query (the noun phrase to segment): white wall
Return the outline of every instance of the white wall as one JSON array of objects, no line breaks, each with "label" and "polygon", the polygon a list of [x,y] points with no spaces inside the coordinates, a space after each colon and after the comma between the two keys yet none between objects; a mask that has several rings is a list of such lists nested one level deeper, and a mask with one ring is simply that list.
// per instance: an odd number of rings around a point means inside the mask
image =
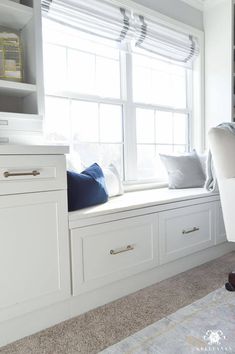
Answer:
[{"label": "white wall", "polygon": [[204,14],[205,36],[205,113],[206,133],[211,128],[223,122],[231,122],[233,115],[232,107],[233,107],[232,95],[233,91],[233,79],[232,75],[233,71],[233,7],[233,2],[228,0],[221,1],[215,1],[211,6],[207,8]]},{"label": "white wall", "polygon": [[179,0],[133,0],[137,3],[150,8],[170,17],[201,30],[203,30],[203,15],[202,11],[192,7],[185,3]]}]

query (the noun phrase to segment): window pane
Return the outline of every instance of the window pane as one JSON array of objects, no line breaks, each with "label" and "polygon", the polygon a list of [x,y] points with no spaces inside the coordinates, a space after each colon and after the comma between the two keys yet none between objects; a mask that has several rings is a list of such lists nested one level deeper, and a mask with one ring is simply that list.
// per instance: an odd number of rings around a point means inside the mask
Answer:
[{"label": "window pane", "polygon": [[140,102],[147,103],[151,101],[151,73],[150,69],[144,67],[138,66],[134,66],[133,69],[133,97],[135,102]]},{"label": "window pane", "polygon": [[175,145],[174,148],[174,153],[181,154],[187,152],[187,146],[183,145]]},{"label": "window pane", "polygon": [[72,126],[73,137],[76,141],[91,142],[99,142],[99,133],[98,110],[98,103],[78,101],[73,100],[71,104],[71,108]]},{"label": "window pane", "polygon": [[66,74],[67,70],[66,48],[58,46],[49,44],[44,44],[44,65],[45,87],[45,91],[51,91],[49,90],[59,91],[63,90],[66,85]]},{"label": "window pane", "polygon": [[101,57],[97,57],[96,60],[96,71],[97,89],[97,93],[99,96],[106,97],[120,98],[120,74],[119,61],[113,60],[107,58]]},{"label": "window pane", "polygon": [[85,168],[91,165],[96,162],[96,163],[100,163],[100,159],[99,144],[97,143],[80,142],[76,140],[76,141],[73,142],[73,151],[79,155],[81,162],[81,163],[84,167]]},{"label": "window pane", "polygon": [[154,121],[154,110],[137,108],[136,111],[136,119],[137,139],[137,143],[153,143],[155,142],[154,133],[154,126],[155,128]]},{"label": "window pane", "polygon": [[79,51],[68,49],[68,65],[69,85],[68,89],[73,92],[77,92],[87,94],[95,94],[95,55],[91,54],[83,53]]},{"label": "window pane", "polygon": [[115,165],[115,166],[118,170],[122,178],[123,178],[123,145],[121,144],[100,144],[100,162],[101,166],[107,166],[111,164],[111,163]]},{"label": "window pane", "polygon": [[138,179],[140,180],[149,179],[153,179],[157,177],[157,165],[156,160],[155,145],[142,145],[138,144],[137,147],[137,157],[138,155],[137,161]]},{"label": "window pane", "polygon": [[173,153],[173,146],[171,145],[160,145],[156,146],[156,162],[158,174],[158,178],[163,181],[167,181],[168,176],[167,173],[166,169],[163,163],[162,162],[159,154],[166,154],[168,155]]},{"label": "window pane", "polygon": [[173,75],[172,78],[171,86],[172,88],[172,106],[176,108],[186,108],[186,74],[185,69],[183,73],[181,76],[177,75]]},{"label": "window pane", "polygon": [[174,113],[173,118],[173,122],[174,140],[174,144],[187,144],[187,116],[186,114],[182,114]]},{"label": "window pane", "polygon": [[117,105],[101,104],[100,107],[100,141],[103,142],[110,142],[114,143],[123,141],[122,134],[122,107]]},{"label": "window pane", "polygon": [[69,139],[70,131],[69,108],[69,100],[67,99],[50,97],[46,97],[45,102],[45,114],[44,131],[46,139],[51,141],[62,142],[67,142]]},{"label": "window pane", "polygon": [[180,108],[186,108],[186,69],[172,64],[155,59],[151,59],[144,56],[137,55],[133,55],[133,96],[135,102],[149,103],[165,107]]},{"label": "window pane", "polygon": [[172,94],[171,77],[169,72],[152,71],[151,88],[151,102],[158,105],[165,106],[172,106]]},{"label": "window pane", "polygon": [[115,165],[122,177],[123,173],[122,167],[123,165],[123,148],[121,144],[108,144],[86,143],[82,143],[74,142],[73,147],[73,151],[78,154],[82,163],[85,168],[96,162],[97,163],[104,167],[112,163]]},{"label": "window pane", "polygon": [[171,112],[157,111],[156,114],[156,142],[159,144],[173,144],[173,123],[172,114]]}]

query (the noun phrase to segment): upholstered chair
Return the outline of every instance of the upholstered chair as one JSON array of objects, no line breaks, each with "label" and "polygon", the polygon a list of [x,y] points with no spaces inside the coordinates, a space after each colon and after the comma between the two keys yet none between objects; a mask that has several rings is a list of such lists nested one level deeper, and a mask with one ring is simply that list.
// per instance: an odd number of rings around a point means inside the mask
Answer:
[{"label": "upholstered chair", "polygon": [[[235,134],[228,130],[220,128],[212,128],[209,133],[209,144],[212,155],[213,162],[219,188],[225,226],[228,241],[235,242]],[[235,272],[231,272],[229,275],[229,281],[225,285],[226,289],[230,291],[235,291]]]}]

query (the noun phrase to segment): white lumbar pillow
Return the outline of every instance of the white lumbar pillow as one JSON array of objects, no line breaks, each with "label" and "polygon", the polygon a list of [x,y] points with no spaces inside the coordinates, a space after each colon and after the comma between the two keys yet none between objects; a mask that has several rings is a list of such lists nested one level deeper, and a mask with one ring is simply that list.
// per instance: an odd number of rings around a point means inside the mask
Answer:
[{"label": "white lumbar pillow", "polygon": [[112,164],[111,164],[106,168],[104,168],[102,169],[104,174],[105,182],[107,189],[107,190],[109,197],[112,197],[123,194],[124,193],[123,188],[122,182],[118,171],[114,165]]}]

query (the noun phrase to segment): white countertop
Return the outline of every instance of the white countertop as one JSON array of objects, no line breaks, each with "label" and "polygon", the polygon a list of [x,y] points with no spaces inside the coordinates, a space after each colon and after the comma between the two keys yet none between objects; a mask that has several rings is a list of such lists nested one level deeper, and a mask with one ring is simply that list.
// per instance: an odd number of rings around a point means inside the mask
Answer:
[{"label": "white countertop", "polygon": [[0,155],[58,155],[65,154],[69,153],[69,148],[68,146],[60,145],[24,145],[4,144],[0,145]]},{"label": "white countertop", "polygon": [[147,207],[187,200],[206,197],[215,196],[219,196],[218,193],[212,193],[203,188],[180,189],[170,190],[167,188],[162,188],[156,189],[142,191],[132,192],[128,192],[121,196],[114,197],[109,199],[107,203],[83,209],[69,213],[69,220],[70,222],[87,218],[110,214]]}]

